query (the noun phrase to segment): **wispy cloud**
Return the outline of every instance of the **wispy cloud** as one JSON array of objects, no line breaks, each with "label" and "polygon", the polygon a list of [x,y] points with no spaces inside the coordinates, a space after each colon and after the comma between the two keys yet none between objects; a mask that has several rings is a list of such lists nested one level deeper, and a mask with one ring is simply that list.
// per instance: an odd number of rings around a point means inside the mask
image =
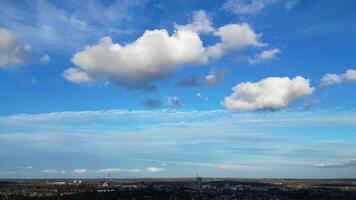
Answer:
[{"label": "wispy cloud", "polygon": [[72,173],[79,174],[83,174],[87,172],[88,172],[88,170],[83,168],[78,168],[80,169],[76,169],[72,170]]},{"label": "wispy cloud", "polygon": [[285,6],[286,10],[291,10],[298,2],[298,0],[288,0],[285,2]]},{"label": "wispy cloud", "polygon": [[248,15],[255,14],[263,10],[263,9],[276,3],[279,0],[227,0],[223,5],[223,7],[224,9],[237,15]]},{"label": "wispy cloud", "polygon": [[[355,122],[355,113],[351,110],[345,113],[340,113],[330,110],[308,111],[289,110],[277,112],[268,112],[261,115],[258,113],[244,113],[246,112],[235,113],[224,110],[184,110],[180,111],[167,109],[161,109],[159,110],[109,110],[87,111],[75,111],[57,112],[38,114],[18,114],[7,116],[0,116],[1,132],[14,133],[28,132],[30,130],[35,132],[48,131],[59,131],[63,130],[72,131],[73,127],[76,127],[77,132],[92,132],[91,129],[94,128],[106,127],[105,130],[112,131],[112,130],[119,131],[128,129],[122,129],[121,125],[124,124],[131,130],[137,130],[141,128],[155,127],[161,124],[181,124],[179,123],[198,124],[214,121],[217,123],[221,121],[227,123],[238,119],[239,124],[250,123],[260,123],[264,125],[274,124],[270,122],[277,121],[283,123],[295,123],[299,122],[308,124],[316,122],[325,124],[330,123],[346,123],[351,124]],[[91,122],[96,121],[95,127]]]},{"label": "wispy cloud", "polygon": [[103,169],[99,169],[94,171],[97,173],[126,173],[124,172],[129,173],[138,173],[143,171],[142,169],[136,168],[130,168],[126,169],[120,168],[105,168]]},{"label": "wispy cloud", "polygon": [[311,164],[310,166],[318,168],[338,168],[351,167],[356,166],[356,159],[352,158],[354,159],[350,159],[346,161],[338,162],[333,162],[321,163]]},{"label": "wispy cloud", "polygon": [[153,167],[149,167],[145,169],[147,170],[147,171],[151,173],[155,173],[159,172],[164,171],[164,168]]},{"label": "wispy cloud", "polygon": [[64,170],[57,170],[51,169],[48,169],[40,171],[44,174],[65,174],[68,173]]},{"label": "wispy cloud", "polygon": [[252,58],[249,58],[249,62],[253,64],[254,64],[270,60],[277,59],[277,55],[281,53],[281,51],[277,48],[273,48],[275,49],[265,50],[260,53],[260,54],[254,56],[256,57]]},{"label": "wispy cloud", "polygon": [[[16,158],[5,165],[21,166],[24,159],[30,156],[43,155],[37,159],[48,164],[41,175],[51,174],[61,176],[82,173],[87,177],[101,177],[103,173],[111,173],[118,177],[139,176],[149,176],[148,167],[164,168],[157,176],[170,174],[174,171],[181,175],[189,175],[197,173],[202,166],[207,170],[215,170],[220,166],[229,166],[227,170],[214,171],[214,173],[229,173],[238,168],[242,170],[255,169],[261,172],[265,169],[256,167],[262,165],[271,168],[278,166],[292,166],[301,165],[309,161],[326,159],[332,156],[339,157],[348,154],[354,150],[352,131],[355,127],[356,121],[356,111],[350,110],[341,112],[337,110],[317,110],[313,109],[308,110],[302,109],[289,109],[278,112],[251,113],[247,112],[229,112],[225,110],[208,110],[204,111],[190,110],[109,110],[70,112],[63,112],[40,114],[22,114],[0,117],[0,157],[9,156]],[[320,136],[327,137],[331,130],[337,131],[341,146],[333,143],[320,146]],[[53,157],[64,157],[68,162],[85,167],[75,169]],[[303,160],[294,152],[300,152],[304,149],[312,149],[313,153],[303,154]],[[30,171],[34,174],[39,167],[35,163],[26,163],[35,167]],[[106,168],[103,163],[112,165]],[[165,162],[169,166],[161,166]],[[331,143],[336,138],[330,138]],[[63,175],[62,170],[68,172]],[[0,167],[0,171],[5,170]]]},{"label": "wispy cloud", "polygon": [[119,173],[123,171],[123,169],[119,168],[106,168],[97,170],[96,169],[96,173]]},{"label": "wispy cloud", "polygon": [[146,4],[146,0],[120,1],[115,1],[108,3],[104,3],[100,1],[93,1],[85,2],[81,1],[71,2],[71,6],[61,5],[51,1],[36,0],[28,3],[10,1],[1,3],[3,10],[0,14],[2,20],[2,24],[18,34],[22,38],[38,49],[43,50],[53,49],[57,50],[59,49],[63,52],[72,51],[86,44],[96,38],[106,35],[122,35],[133,29],[129,25],[135,17],[134,12],[138,7],[142,7]]}]

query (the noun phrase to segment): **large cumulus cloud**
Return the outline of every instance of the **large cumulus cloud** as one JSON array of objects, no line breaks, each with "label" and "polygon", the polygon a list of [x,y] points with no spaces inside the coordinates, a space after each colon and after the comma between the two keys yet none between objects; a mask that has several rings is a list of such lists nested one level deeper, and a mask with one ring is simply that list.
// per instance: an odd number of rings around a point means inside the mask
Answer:
[{"label": "large cumulus cloud", "polygon": [[[179,30],[170,37],[166,30],[155,30],[151,31],[146,31],[141,38],[137,39],[134,43],[124,46],[113,43],[109,37],[102,38],[98,45],[90,47],[85,50],[74,55],[72,62],[83,70],[78,73],[85,73],[92,79],[101,76],[105,76],[115,81],[121,85],[128,87],[132,87],[147,86],[146,83],[155,80],[159,79],[185,63],[202,63],[207,62],[207,58],[204,53],[204,49],[198,35],[194,32],[186,30]],[[77,82],[85,81],[90,79],[77,79]],[[69,80],[72,80],[70,75],[65,77]]]},{"label": "large cumulus cloud", "polygon": [[270,77],[261,80],[255,83],[247,82],[242,83],[238,84],[233,88],[234,92],[229,96],[224,98],[223,104],[227,109],[232,110],[251,110],[280,109],[288,106],[292,102],[299,98],[310,95],[315,89],[309,85],[309,80],[304,78],[300,76],[298,76],[292,79],[288,77]]},{"label": "large cumulus cloud", "polygon": [[214,34],[219,37],[221,41],[211,46],[205,47],[200,37],[200,33],[207,33],[216,30],[211,27],[211,24],[204,11],[197,11],[195,14],[192,22],[186,25],[175,25],[176,30],[170,35],[166,29],[147,30],[135,41],[126,45],[122,45],[113,42],[110,37],[105,37],[100,40],[99,44],[85,48],[83,51],[77,53],[73,56],[72,61],[76,67],[68,69],[64,72],[63,76],[68,80],[77,83],[86,83],[104,79],[110,80],[128,89],[139,89],[152,90],[154,82],[164,79],[173,71],[187,64],[204,64],[219,57],[229,50],[245,48],[250,46],[257,47],[265,45],[259,41],[259,35],[254,32],[248,24],[230,24],[219,28]]}]

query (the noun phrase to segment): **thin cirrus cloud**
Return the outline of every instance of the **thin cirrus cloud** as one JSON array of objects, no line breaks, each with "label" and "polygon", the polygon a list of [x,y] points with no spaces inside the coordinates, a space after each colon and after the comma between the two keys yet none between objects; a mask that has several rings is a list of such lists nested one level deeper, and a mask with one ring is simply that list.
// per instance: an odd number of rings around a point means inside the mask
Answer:
[{"label": "thin cirrus cloud", "polygon": [[58,170],[48,169],[44,169],[46,170],[42,170],[41,173],[46,174],[65,174],[68,173],[64,170]]},{"label": "thin cirrus cloud", "polygon": [[83,174],[89,171],[87,170],[89,169],[80,168],[72,170],[73,173],[78,174]]},{"label": "thin cirrus cloud", "polygon": [[122,172],[122,169],[120,168],[106,168],[102,169],[96,170],[96,173],[117,173]]},{"label": "thin cirrus cloud", "polygon": [[135,27],[132,26],[132,22],[136,17],[135,13],[136,9],[145,7],[147,0],[130,0],[104,2],[100,1],[89,1],[85,3],[81,1],[70,2],[70,6],[54,1],[35,0],[30,2],[7,1],[1,2],[2,11],[0,17],[2,25],[13,31],[20,37],[41,51],[49,51],[56,50],[57,53],[65,53],[72,52],[89,43],[93,43],[93,38],[101,37],[106,34],[123,36],[134,31]]},{"label": "thin cirrus cloud", "polygon": [[97,173],[120,173],[124,172],[129,173],[138,173],[142,172],[155,173],[160,172],[165,170],[166,169],[162,168],[152,166],[150,167],[145,168],[147,169],[131,168],[126,169],[120,168],[107,168],[96,170],[94,171]]},{"label": "thin cirrus cloud", "polygon": [[290,10],[294,8],[293,7],[298,3],[298,0],[287,0],[285,3],[285,8],[286,10]]},{"label": "thin cirrus cloud", "polygon": [[267,7],[272,5],[278,2],[278,0],[227,0],[223,5],[223,9],[227,11],[231,12],[237,15],[250,15],[255,14],[261,11]]},{"label": "thin cirrus cloud", "polygon": [[[329,160],[331,156],[349,155],[349,152],[355,150],[354,138],[351,134],[356,125],[356,111],[348,109],[343,112],[335,110],[312,110],[288,109],[275,112],[258,113],[254,112],[231,112],[224,110],[199,110],[180,111],[168,109],[169,110],[111,110],[59,112],[39,114],[22,114],[0,117],[0,123],[2,127],[0,137],[0,153],[13,157],[9,164],[13,166],[20,166],[28,156],[36,156],[40,151],[43,155],[35,161],[26,163],[34,167],[38,162],[46,163],[53,154],[64,157],[70,152],[73,156],[68,157],[68,162],[63,162],[54,158],[50,165],[57,168],[46,168],[56,170],[38,174],[45,176],[68,176],[74,174],[66,163],[76,163],[80,166],[92,166],[85,174],[86,177],[101,177],[109,171],[117,177],[130,177],[136,168],[142,170],[140,176],[153,175],[147,172],[146,167],[167,168],[159,164],[166,163],[170,166],[164,172],[153,174],[159,176],[173,172],[180,176],[190,176],[204,167],[214,176],[220,176],[214,167],[221,166],[240,166],[237,170],[231,169],[230,176],[242,171],[247,176],[252,176],[257,173],[264,173],[263,169],[248,170],[262,165],[280,172],[275,166],[279,163],[289,169],[283,175],[291,175],[298,169],[291,167],[296,163],[302,165],[312,163],[318,160]],[[319,137],[310,137],[310,132],[304,132],[308,128],[314,130],[316,135],[325,135],[325,140],[334,142],[323,144]],[[120,163],[127,167],[103,167],[101,163]],[[336,139],[328,133],[336,130],[339,137]],[[11,177],[16,175],[3,172],[0,177]],[[315,149],[312,153],[305,153],[305,149]],[[323,172],[319,176],[324,177],[331,173]],[[6,166],[1,165],[2,170],[6,172]],[[30,172],[37,173],[35,166]],[[292,129],[294,134],[285,134]],[[57,173],[66,169],[66,174]]]},{"label": "thin cirrus cloud", "polygon": [[320,80],[320,86],[322,87],[326,87],[345,82],[356,82],[356,70],[350,69],[343,73],[339,74],[329,73],[324,75]]},{"label": "thin cirrus cloud", "polygon": [[186,25],[180,26],[175,24],[175,30],[171,36],[166,29],[146,30],[142,36],[132,43],[123,46],[117,43],[114,43],[110,37],[103,37],[97,45],[87,47],[81,52],[76,53],[71,60],[76,67],[70,68],[63,73],[63,77],[72,82],[82,84],[99,81],[104,79],[109,80],[127,89],[138,89],[150,91],[155,91],[154,83],[166,78],[175,70],[187,64],[207,64],[210,60],[220,58],[224,53],[237,49],[241,49],[249,47],[254,47],[258,48],[267,45],[260,42],[260,34],[255,33],[248,24],[244,23],[240,24],[229,24],[221,27],[214,31],[214,35],[220,38],[220,41],[211,46],[205,47],[199,35],[213,30],[204,11],[196,11],[194,14],[194,21]]},{"label": "thin cirrus cloud", "polygon": [[298,76],[292,79],[288,77],[269,77],[261,80],[255,83],[247,82],[242,83],[238,84],[233,88],[234,92],[229,96],[225,97],[223,103],[224,107],[230,110],[274,110],[284,108],[288,106],[289,104],[302,97],[308,96],[314,92],[315,88],[311,87],[308,79],[306,79],[300,76]]},{"label": "thin cirrus cloud", "polygon": [[[164,171],[165,169],[163,168],[152,166],[142,169],[143,168],[105,168],[94,170],[90,170],[83,168],[73,169],[71,172],[74,174],[83,174],[90,173],[105,174],[130,173],[145,173],[143,172],[150,173],[156,173]],[[65,170],[53,169],[46,169],[41,171],[42,174],[52,175],[67,174],[67,171]]]},{"label": "thin cirrus cloud", "polygon": [[354,158],[352,158],[346,161],[336,162],[321,163],[318,163],[310,165],[311,166],[317,168],[342,168],[356,166],[356,159]]},{"label": "thin cirrus cloud", "polygon": [[21,64],[27,61],[31,56],[31,46],[29,45],[25,45],[19,44],[15,35],[10,31],[4,28],[0,28],[0,69],[3,68],[3,69],[11,67],[15,65]]}]

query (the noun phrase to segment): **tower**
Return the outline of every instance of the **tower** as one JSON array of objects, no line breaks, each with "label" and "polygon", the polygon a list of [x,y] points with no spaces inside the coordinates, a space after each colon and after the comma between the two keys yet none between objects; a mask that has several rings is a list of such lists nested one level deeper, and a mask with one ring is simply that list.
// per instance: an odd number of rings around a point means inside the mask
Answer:
[{"label": "tower", "polygon": [[200,178],[198,174],[196,178],[197,190],[201,190],[202,188],[202,179],[201,176]]}]

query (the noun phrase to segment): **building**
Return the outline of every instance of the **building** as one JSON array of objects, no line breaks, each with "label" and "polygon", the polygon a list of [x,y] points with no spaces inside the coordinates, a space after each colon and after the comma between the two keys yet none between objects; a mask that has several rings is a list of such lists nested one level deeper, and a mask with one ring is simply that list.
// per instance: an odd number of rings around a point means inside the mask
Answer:
[{"label": "building", "polygon": [[197,176],[196,181],[197,186],[196,184],[197,187],[197,190],[201,190],[202,188],[202,177]]}]

